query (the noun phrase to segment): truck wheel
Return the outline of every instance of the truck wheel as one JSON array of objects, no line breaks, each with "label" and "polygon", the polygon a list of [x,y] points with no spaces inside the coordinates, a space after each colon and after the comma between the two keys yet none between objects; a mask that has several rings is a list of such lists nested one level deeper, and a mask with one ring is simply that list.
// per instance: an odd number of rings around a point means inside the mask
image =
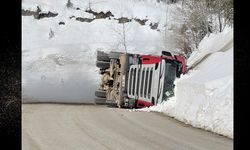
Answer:
[{"label": "truck wheel", "polygon": [[110,62],[100,61],[96,61],[96,66],[101,69],[106,69],[110,67]]},{"label": "truck wheel", "polygon": [[106,106],[109,107],[117,107],[117,103],[115,101],[107,100],[106,101]]},{"label": "truck wheel", "polygon": [[106,103],[106,98],[95,98],[95,104],[100,104],[105,105]]},{"label": "truck wheel", "polygon": [[97,59],[98,61],[102,61],[109,62],[110,61],[109,56],[108,54],[102,51],[97,51]]},{"label": "truck wheel", "polygon": [[97,90],[96,92],[95,90],[95,96],[101,98],[106,98],[106,91]]},{"label": "truck wheel", "polygon": [[120,54],[124,54],[121,52],[110,52],[109,54],[109,58],[112,59],[119,59],[120,55]]}]

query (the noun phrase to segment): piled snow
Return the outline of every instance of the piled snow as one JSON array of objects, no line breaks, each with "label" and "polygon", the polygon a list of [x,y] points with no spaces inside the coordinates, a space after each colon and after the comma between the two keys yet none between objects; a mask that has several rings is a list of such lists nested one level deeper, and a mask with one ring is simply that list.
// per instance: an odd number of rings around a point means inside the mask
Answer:
[{"label": "piled snow", "polygon": [[[148,19],[144,26],[133,20],[125,25],[127,45],[128,52],[138,53],[159,54],[165,47],[163,38],[166,13],[167,8],[169,13],[167,26],[181,25],[181,19],[177,12],[181,5],[167,5],[151,0],[138,1],[132,0],[121,1],[119,0],[111,0],[107,1],[99,0],[70,0],[73,4],[73,8],[67,8],[66,4],[68,0],[53,0],[49,1],[39,0],[23,0],[21,9],[33,11],[37,11],[37,5],[44,13],[49,12],[58,13],[57,17],[43,18],[38,20],[31,16],[22,16],[22,95],[23,101],[30,101],[35,102],[39,101],[46,102],[93,102],[94,98],[94,92],[97,88],[100,77],[98,73],[98,69],[95,65],[97,50],[112,51],[124,51],[120,35],[124,26],[113,18],[125,17],[129,18]],[[78,17],[94,19],[95,16],[84,11],[89,7],[89,1],[92,10],[98,12],[105,12],[110,11],[115,17],[110,19],[97,19],[91,22],[81,22],[74,19]],[[150,29],[150,23],[159,23],[158,28],[160,31]],[[59,22],[64,22],[66,25],[59,25]],[[180,22],[175,21],[178,17]]]},{"label": "piled snow", "polygon": [[210,54],[220,51],[225,51],[233,47],[233,30],[232,30],[229,28],[225,28],[225,29],[222,33],[218,34],[211,34],[209,37],[207,36],[201,41],[199,45],[198,50],[194,51],[187,61],[187,65],[191,67],[192,66],[194,65]]},{"label": "piled snow", "polygon": [[175,96],[162,104],[139,110],[142,111],[155,111],[162,112],[177,119],[193,126],[214,132],[228,137],[233,138],[233,42],[233,29],[229,29],[222,33],[213,35],[212,35],[203,39],[199,46],[199,53],[193,53],[187,62],[194,62],[200,60],[196,58],[200,58],[206,54],[210,53],[211,55],[203,61],[196,67],[187,74],[176,80]]}]

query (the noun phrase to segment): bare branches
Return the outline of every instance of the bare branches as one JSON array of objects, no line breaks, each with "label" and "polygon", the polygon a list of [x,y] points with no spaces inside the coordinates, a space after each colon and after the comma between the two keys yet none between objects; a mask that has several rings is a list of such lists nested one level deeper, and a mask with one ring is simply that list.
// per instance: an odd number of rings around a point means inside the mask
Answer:
[{"label": "bare branches", "polygon": [[111,30],[115,33],[115,37],[116,35],[118,39],[118,44],[116,46],[118,47],[122,45],[122,46],[126,53],[127,53],[127,37],[128,37],[127,33],[129,29],[127,24],[125,23],[121,23],[122,27],[118,28],[111,28]]},{"label": "bare branches", "polygon": [[126,36],[125,23],[122,23],[123,27],[123,30],[122,34],[123,32],[122,36],[123,42],[122,41],[126,54],[127,52],[127,47],[126,40]]},{"label": "bare branches", "polygon": [[54,32],[50,27],[49,38],[49,39],[53,38],[55,36]]},{"label": "bare branches", "polygon": [[198,48],[198,45],[201,40],[207,35],[208,37],[211,33],[218,32],[222,32],[226,25],[228,25],[232,24],[233,20],[233,11],[231,11],[233,8],[233,1],[231,0],[186,0],[184,1],[183,2],[183,8],[184,8],[187,19],[185,23],[186,28],[184,34],[193,50],[194,49]]}]

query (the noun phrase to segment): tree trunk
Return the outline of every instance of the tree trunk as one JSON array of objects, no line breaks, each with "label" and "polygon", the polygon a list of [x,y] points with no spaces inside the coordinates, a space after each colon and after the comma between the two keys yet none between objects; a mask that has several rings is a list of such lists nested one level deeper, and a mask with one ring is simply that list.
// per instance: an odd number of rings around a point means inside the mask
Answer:
[{"label": "tree trunk", "polygon": [[218,15],[219,25],[219,32],[222,32],[222,28],[221,15],[219,11]]},{"label": "tree trunk", "polygon": [[126,53],[127,53],[126,39],[126,33],[125,28],[125,24],[123,22],[123,43]]}]

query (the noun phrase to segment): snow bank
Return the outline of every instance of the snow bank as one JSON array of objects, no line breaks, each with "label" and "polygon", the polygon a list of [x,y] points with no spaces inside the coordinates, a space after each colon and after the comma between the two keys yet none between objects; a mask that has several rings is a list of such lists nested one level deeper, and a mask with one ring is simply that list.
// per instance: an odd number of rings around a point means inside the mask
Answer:
[{"label": "snow bank", "polygon": [[[205,53],[211,53],[211,55],[187,74],[176,80],[175,97],[159,105],[139,110],[142,111],[155,111],[162,112],[177,119],[193,126],[217,133],[228,137],[233,138],[233,46],[230,42],[233,38],[232,29],[225,33],[223,33],[204,38],[199,45],[199,49],[201,56]],[[190,56],[191,61],[195,62],[194,59],[200,57],[197,52]]]},{"label": "snow bank", "polygon": [[187,62],[187,64],[189,67],[193,66],[197,64],[210,54],[220,51],[225,51],[233,47],[233,30],[230,30],[230,28],[225,28],[224,32],[216,34],[211,34],[209,37],[207,36],[201,41],[197,50],[195,50],[189,58]]}]

